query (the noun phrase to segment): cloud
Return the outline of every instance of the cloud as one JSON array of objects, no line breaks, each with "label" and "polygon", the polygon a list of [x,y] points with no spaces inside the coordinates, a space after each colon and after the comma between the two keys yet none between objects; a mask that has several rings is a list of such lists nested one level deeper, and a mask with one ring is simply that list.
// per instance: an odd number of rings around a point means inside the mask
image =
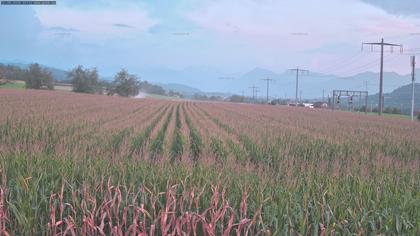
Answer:
[{"label": "cloud", "polygon": [[335,54],[340,53],[344,54],[348,53],[352,51],[351,48],[354,47],[354,44],[336,43],[332,43],[334,44],[326,44],[318,48],[315,48],[301,51],[302,53],[318,55],[321,54]]},{"label": "cloud", "polygon": [[[192,0],[171,1],[101,0],[93,1],[77,0],[62,0],[58,5],[50,8],[42,7],[8,8],[0,6],[0,32],[8,32],[2,35],[4,43],[0,45],[1,57],[31,60],[66,68],[76,64],[83,64],[97,67],[109,74],[123,66],[135,71],[139,66],[158,66],[181,69],[191,66],[208,66],[229,72],[247,70],[257,66],[280,71],[298,63],[307,67],[334,64],[337,58],[360,52],[360,42],[365,41],[377,41],[382,37],[391,42],[408,44],[397,37],[420,32],[420,19],[407,13],[403,16],[389,12],[379,7],[382,1],[364,0]],[[413,47],[418,47],[418,41],[413,41]]]},{"label": "cloud", "polygon": [[1,6],[0,9],[0,29],[2,33],[2,37],[7,37],[8,41],[30,41],[34,39],[43,29],[41,23],[37,17],[35,12],[32,8],[20,7],[5,7]]},{"label": "cloud", "polygon": [[[148,29],[157,23],[157,20],[150,18],[148,14],[143,8],[136,6],[121,6],[118,8],[86,8],[82,9],[78,8],[60,8],[58,7],[53,10],[41,8],[37,8],[37,14],[42,24],[49,28],[62,29],[75,29],[74,33],[83,41],[94,42],[99,42],[120,37],[131,37],[135,34],[146,33]],[[132,28],[131,34],[126,31],[121,31],[128,28]]]},{"label": "cloud", "polygon": [[113,24],[114,27],[127,28],[132,28],[133,29],[137,27],[135,27],[130,25],[118,23]]},{"label": "cloud", "polygon": [[72,33],[64,32],[56,32],[58,33],[54,33],[54,35],[59,36],[65,37],[74,35]]},{"label": "cloud", "polygon": [[411,33],[420,31],[418,26],[420,19],[408,16],[402,17],[391,14],[377,7],[358,0],[292,0],[287,1],[265,0],[236,0],[224,1],[204,0],[193,8],[183,12],[184,15],[198,26],[204,29],[206,36],[212,40],[215,46],[213,58],[231,58],[232,63],[244,65],[248,64],[268,68],[284,69],[296,63],[316,68],[320,61],[324,64],[334,64],[337,57],[350,56],[360,51],[360,45],[362,41],[376,41],[383,37],[389,40],[404,43],[401,39],[409,37]]},{"label": "cloud", "polygon": [[167,35],[165,36],[172,35],[181,36],[190,35],[194,33],[196,33],[204,29],[198,27],[181,25],[165,24],[159,23],[150,28],[149,27],[148,33],[154,35],[159,36],[157,35],[162,36]]},{"label": "cloud", "polygon": [[362,0],[363,2],[379,7],[392,14],[409,16],[413,16],[420,17],[420,1],[414,0],[366,0]]},{"label": "cloud", "polygon": [[15,59],[30,60],[38,53],[39,39],[40,35],[44,29],[38,18],[36,16],[36,12],[30,7],[8,6],[6,7],[0,6],[0,25],[1,39],[2,43],[0,45],[1,59],[8,59],[12,60]]},{"label": "cloud", "polygon": [[67,33],[75,32],[79,32],[79,30],[77,29],[72,28],[68,28],[57,26],[52,26],[54,27],[50,27],[47,29],[52,31],[59,32],[69,32]]},{"label": "cloud", "polygon": [[[373,6],[357,1],[323,0],[321,5],[320,0],[305,0],[285,1],[265,0],[261,1],[249,0],[232,0],[230,1],[207,1],[191,11],[185,13],[187,17],[200,26],[219,36],[223,40],[234,40],[245,41],[259,47],[282,48],[290,50],[318,48],[329,44],[358,42],[362,39],[385,36],[407,35],[413,32],[417,32],[419,19],[407,17],[403,18],[389,14]],[[306,37],[297,37],[296,33],[304,33]]]}]

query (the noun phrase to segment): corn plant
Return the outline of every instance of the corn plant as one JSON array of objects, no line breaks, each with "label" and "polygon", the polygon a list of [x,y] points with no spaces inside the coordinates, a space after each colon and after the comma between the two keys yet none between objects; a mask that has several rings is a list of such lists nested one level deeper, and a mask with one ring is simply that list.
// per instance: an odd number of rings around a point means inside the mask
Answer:
[{"label": "corn plant", "polygon": [[156,158],[162,155],[164,148],[164,140],[169,123],[172,116],[173,108],[171,108],[162,126],[158,132],[156,136],[152,141],[150,147],[150,157],[152,160],[156,160]]},{"label": "corn plant", "polygon": [[180,105],[178,105],[176,109],[176,126],[174,132],[173,138],[170,150],[170,155],[172,160],[179,160],[181,157],[183,153],[183,139],[181,129],[181,125],[182,125],[180,117]]},{"label": "corn plant", "polygon": [[[420,126],[408,120],[392,117],[365,116],[339,111],[332,113],[322,110],[259,105],[240,105],[225,103],[135,99],[43,91],[1,89],[0,97],[0,235],[258,235],[420,235],[420,184]],[[189,158],[181,159],[184,138],[188,139]],[[153,158],[138,158],[149,155]]]},{"label": "corn plant", "polygon": [[188,115],[184,109],[184,111],[186,122],[190,131],[190,158],[195,162],[199,160],[202,150],[202,143],[201,138],[199,133],[193,125],[192,121]]}]

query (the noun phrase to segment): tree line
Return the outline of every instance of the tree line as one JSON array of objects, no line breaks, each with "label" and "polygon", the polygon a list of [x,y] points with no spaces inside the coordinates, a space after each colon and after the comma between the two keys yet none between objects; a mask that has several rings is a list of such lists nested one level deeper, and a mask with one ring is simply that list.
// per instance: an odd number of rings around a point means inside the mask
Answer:
[{"label": "tree line", "polygon": [[9,65],[0,65],[0,79],[11,80],[21,80],[25,81],[26,87],[34,89],[54,89],[54,80],[51,72],[44,68],[42,68],[39,64],[35,63],[30,65],[29,65],[27,69],[23,69],[17,66]]},{"label": "tree line", "polygon": [[[102,80],[99,79],[97,68],[85,68],[81,65],[78,65],[67,74],[67,80],[63,82],[71,83],[73,92],[96,94],[117,95],[125,97],[136,96],[141,91],[147,93],[177,97],[182,97],[182,94],[176,92],[170,91],[168,93],[161,87],[157,85],[154,85],[146,81],[142,81],[135,75],[130,73],[125,69],[123,69],[116,74],[111,82]],[[50,71],[36,63],[29,65],[25,70],[18,66],[10,65],[4,65],[0,64],[0,79],[11,80],[20,80],[25,81],[26,88],[33,89],[54,89],[54,85],[56,82]]]}]

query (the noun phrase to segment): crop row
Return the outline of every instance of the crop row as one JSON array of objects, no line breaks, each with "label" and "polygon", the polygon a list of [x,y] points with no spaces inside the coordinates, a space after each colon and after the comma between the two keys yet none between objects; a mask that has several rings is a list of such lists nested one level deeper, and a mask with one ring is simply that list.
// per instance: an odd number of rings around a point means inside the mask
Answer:
[{"label": "crop row", "polygon": [[148,141],[153,130],[162,118],[166,111],[167,107],[165,107],[161,113],[152,121],[150,125],[145,128],[145,130],[134,137],[131,142],[130,149],[130,157],[137,156],[143,156],[146,143]]},{"label": "crop row", "polygon": [[202,152],[202,142],[201,137],[199,133],[195,127],[194,127],[191,119],[185,110],[184,109],[184,114],[187,125],[190,131],[189,136],[190,134],[190,157],[194,162],[198,161]]},{"label": "crop row", "polygon": [[0,234],[19,235],[51,234],[100,235],[138,234],[143,235],[195,234],[200,235],[343,235],[420,235],[419,191],[420,165],[420,128],[407,121],[344,113],[269,106],[243,105],[181,101],[165,101],[126,99],[112,97],[75,95],[41,91],[8,91],[0,95],[0,138]]},{"label": "crop row", "polygon": [[181,130],[182,126],[180,115],[180,106],[178,103],[176,110],[176,124],[170,150],[170,155],[172,160],[180,160],[183,154],[183,147],[184,143],[182,134]]},{"label": "crop row", "polygon": [[150,148],[150,159],[154,161],[158,159],[156,158],[161,158],[162,155],[164,150],[164,141],[167,129],[172,116],[173,110],[173,108],[171,108],[162,126],[158,132],[155,138],[151,141]]}]

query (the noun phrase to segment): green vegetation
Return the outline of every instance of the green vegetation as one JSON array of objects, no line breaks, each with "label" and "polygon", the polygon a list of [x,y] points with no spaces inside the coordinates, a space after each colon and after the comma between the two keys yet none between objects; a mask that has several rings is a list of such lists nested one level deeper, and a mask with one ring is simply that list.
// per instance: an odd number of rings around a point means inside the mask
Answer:
[{"label": "green vegetation", "polygon": [[26,70],[20,68],[20,67],[13,65],[9,65],[1,64],[0,62],[0,81],[24,81]]},{"label": "green vegetation", "polygon": [[98,91],[98,74],[96,68],[90,69],[84,69],[83,66],[79,65],[71,71],[68,75],[69,80],[71,80],[72,87],[74,92],[87,93],[94,93]]},{"label": "green vegetation", "polygon": [[180,115],[180,105],[178,105],[176,109],[176,126],[175,128],[172,142],[171,147],[170,155],[172,160],[180,160],[182,156],[183,152],[183,139],[181,131],[181,124],[182,126]]},{"label": "green vegetation", "polygon": [[130,147],[130,156],[136,155],[138,156],[143,154],[146,143],[148,141],[153,130],[166,112],[167,106],[158,116],[155,120],[153,120],[149,126],[147,126],[145,130],[141,133],[136,136],[132,141]]},{"label": "green vegetation", "polygon": [[54,89],[54,80],[51,73],[46,69],[41,67],[39,64],[35,63],[30,65],[28,70],[25,72],[24,76],[26,88],[35,89],[37,89],[46,88],[51,90]]},{"label": "green vegetation", "polygon": [[39,64],[35,63],[29,65],[27,69],[22,69],[16,66],[8,65],[4,65],[0,64],[0,88],[9,88],[20,89],[24,88],[37,89],[54,89],[54,80],[51,72],[45,68],[41,67]]},{"label": "green vegetation", "polygon": [[4,88],[17,89],[24,89],[25,87],[25,82],[23,81],[8,81],[6,82],[0,83],[0,88]]},{"label": "green vegetation", "polygon": [[[359,115],[347,112],[324,113],[313,110],[251,105],[237,106],[227,103],[205,103],[126,99],[115,97],[28,90],[3,90],[0,94],[0,217],[0,235],[110,235],[114,234],[157,235],[247,235],[420,235],[420,229],[420,167],[420,126],[408,120]],[[178,144],[176,131],[188,127],[190,159],[177,161],[184,143]],[[36,106],[38,112],[28,112]],[[173,133],[171,141],[164,139]],[[187,127],[183,127],[183,116]]]},{"label": "green vegetation", "polygon": [[140,83],[135,75],[129,74],[127,70],[124,69],[117,73],[117,74],[114,78],[114,80],[108,89],[108,95],[110,95],[117,94],[121,96],[126,97],[134,96],[138,94],[140,89]]},{"label": "green vegetation", "polygon": [[219,138],[215,137],[211,137],[211,141],[210,145],[212,152],[216,159],[216,162],[219,163],[223,164],[226,161],[228,153],[227,152],[222,141]]},{"label": "green vegetation", "polygon": [[185,110],[184,109],[184,114],[186,121],[188,127],[190,131],[190,157],[194,162],[198,161],[202,152],[202,143],[200,135],[196,128],[193,125],[192,121]]},{"label": "green vegetation", "polygon": [[164,149],[164,140],[168,126],[172,116],[173,110],[174,109],[171,109],[168,114],[162,126],[158,132],[156,136],[152,141],[150,147],[150,156],[151,160],[157,160],[157,158],[161,157],[163,153]]}]

